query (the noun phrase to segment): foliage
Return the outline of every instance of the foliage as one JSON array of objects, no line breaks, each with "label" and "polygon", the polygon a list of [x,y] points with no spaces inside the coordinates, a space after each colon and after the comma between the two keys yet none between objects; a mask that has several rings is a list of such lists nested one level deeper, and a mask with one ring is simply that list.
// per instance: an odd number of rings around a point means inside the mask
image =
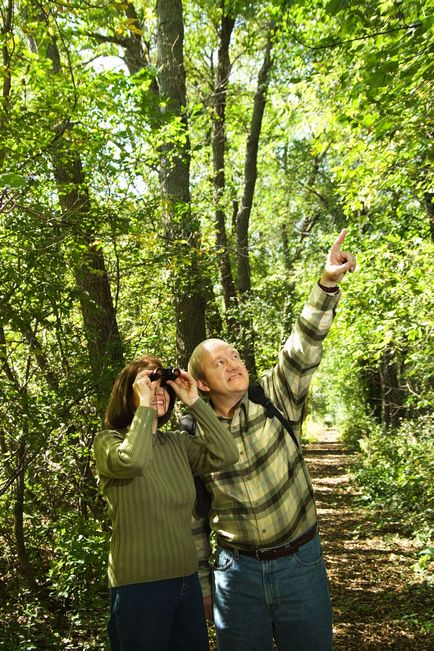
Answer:
[{"label": "foliage", "polygon": [[[343,296],[310,400],[313,415],[339,425],[352,445],[363,442],[359,480],[372,500],[386,499],[414,518],[431,494],[421,469],[430,470],[432,447],[428,440],[428,413],[434,400],[431,274],[434,226],[425,201],[432,191],[431,149],[432,145],[432,2],[266,1],[183,1],[187,102],[182,114],[173,116],[157,92],[156,17],[152,7],[136,1],[95,3],[73,0],[66,7],[57,2],[1,1],[0,199],[0,448],[2,453],[0,513],[2,632],[4,648],[103,648],[106,603],[105,562],[108,529],[90,452],[95,431],[101,426],[102,398],[122,361],[108,345],[97,360],[93,353],[108,319],[97,300],[104,294],[114,305],[109,326],[117,326],[125,360],[150,351],[175,364],[178,337],[174,287],[184,288],[184,278],[202,290],[209,334],[231,336],[230,320],[249,316],[258,374],[269,367],[319,273],[327,250],[340,228],[348,226],[347,246],[358,254],[358,271],[343,283]],[[225,188],[217,202],[223,211],[234,284],[237,280],[236,210],[243,192],[245,153],[254,97],[267,31],[273,23],[273,61],[259,145],[258,176],[250,221],[248,253],[253,285],[241,314],[236,304],[225,307],[216,238],[214,177],[212,143],[216,73],[222,17],[234,15],[225,123]],[[170,163],[189,136],[191,211],[174,212],[172,225],[160,196],[161,152],[173,146]],[[192,238],[197,242],[197,268],[190,263]],[[101,326],[89,331],[89,318]],[[95,372],[107,365],[109,374]]]},{"label": "foliage", "polygon": [[[353,441],[355,432],[368,433],[371,428],[371,421],[381,422],[381,414],[390,406],[399,418],[407,415],[412,418],[420,414],[429,412],[433,397],[433,377],[432,373],[434,354],[432,331],[432,309],[434,302],[432,287],[427,281],[433,253],[433,244],[416,236],[404,238],[392,233],[386,234],[374,233],[370,235],[360,234],[359,241],[358,269],[347,286],[338,312],[335,327],[326,344],[327,355],[320,370],[319,382],[320,391],[326,394],[328,404],[338,423],[345,423],[345,432],[352,432],[349,438]],[[398,370],[395,378],[396,386],[382,392],[380,379],[390,367]],[[323,377],[333,377],[333,383],[322,381]],[[371,387],[372,376],[376,383]]]},{"label": "foliage", "polygon": [[414,422],[405,421],[396,432],[386,433],[379,429],[360,440],[361,453],[358,467],[355,473],[355,480],[363,487],[363,502],[375,507],[384,506],[400,513],[400,518],[417,529],[432,528],[434,521],[433,503],[434,495],[434,443],[432,435],[434,422],[432,415],[418,417]]},{"label": "foliage", "polygon": [[[107,618],[108,591],[105,584],[106,560],[108,549],[108,533],[98,530],[98,524],[93,520],[85,520],[72,511],[39,528],[39,536],[46,539],[43,543],[50,555],[46,558],[51,597],[57,605],[58,611],[47,611],[43,603],[36,601],[30,591],[23,586],[15,593],[11,571],[6,577],[12,582],[0,610],[3,622],[0,640],[4,649],[33,649],[52,648],[101,650],[107,648],[104,623]],[[12,568],[12,558],[8,563]],[[34,541],[40,546],[42,542]]]}]

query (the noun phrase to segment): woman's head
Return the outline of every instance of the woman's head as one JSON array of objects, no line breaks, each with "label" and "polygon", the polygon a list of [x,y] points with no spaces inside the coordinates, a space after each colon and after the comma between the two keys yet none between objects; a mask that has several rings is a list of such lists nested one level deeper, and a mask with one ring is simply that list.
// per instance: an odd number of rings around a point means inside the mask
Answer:
[{"label": "woman's head", "polygon": [[[111,429],[123,429],[127,427],[131,424],[136,408],[134,403],[133,386],[136,377],[139,372],[145,370],[151,370],[164,367],[161,360],[153,355],[144,355],[144,356],[127,364],[119,374],[114,384],[108,403],[105,415],[105,426]],[[158,426],[160,427],[169,420],[175,401],[176,396],[172,388],[168,384],[164,387],[169,395],[169,402],[167,410],[165,414],[158,417]]]}]

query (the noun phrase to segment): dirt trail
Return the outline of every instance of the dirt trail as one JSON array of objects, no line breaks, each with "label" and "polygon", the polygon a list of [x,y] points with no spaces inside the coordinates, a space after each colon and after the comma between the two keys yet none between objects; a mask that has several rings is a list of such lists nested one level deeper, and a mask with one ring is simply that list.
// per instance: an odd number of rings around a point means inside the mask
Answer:
[{"label": "dirt trail", "polygon": [[355,493],[348,480],[348,472],[353,460],[338,439],[336,430],[326,430],[317,442],[307,446],[305,454],[315,488],[323,546],[329,575],[334,614],[335,651],[377,649],[434,651],[434,634],[422,630],[417,622],[426,622],[434,613],[434,594],[423,580],[418,577],[412,568],[415,561],[413,542],[399,532],[399,522],[391,523],[386,530],[377,528],[375,512],[363,510],[357,505]]}]

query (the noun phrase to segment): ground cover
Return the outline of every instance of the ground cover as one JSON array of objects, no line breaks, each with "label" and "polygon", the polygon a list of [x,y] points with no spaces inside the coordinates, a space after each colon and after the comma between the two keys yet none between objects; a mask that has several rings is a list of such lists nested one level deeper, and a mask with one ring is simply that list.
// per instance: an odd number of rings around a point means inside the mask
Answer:
[{"label": "ground cover", "polygon": [[336,430],[327,430],[320,435],[317,442],[307,445],[305,454],[315,488],[323,544],[329,576],[333,606],[335,651],[384,649],[428,651],[434,649],[434,586],[429,584],[427,575],[414,570],[420,548],[401,524],[399,514],[361,508],[357,492],[348,477],[354,458],[339,441]]}]

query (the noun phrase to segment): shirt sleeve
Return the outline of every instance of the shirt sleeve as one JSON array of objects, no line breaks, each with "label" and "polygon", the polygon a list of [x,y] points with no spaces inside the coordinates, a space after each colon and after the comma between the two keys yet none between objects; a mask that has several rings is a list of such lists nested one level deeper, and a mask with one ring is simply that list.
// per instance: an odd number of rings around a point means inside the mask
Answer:
[{"label": "shirt sleeve", "polygon": [[98,433],[95,438],[93,446],[98,473],[102,476],[115,479],[124,479],[142,475],[152,455],[152,427],[156,414],[155,410],[149,407],[140,406],[136,411],[130,427],[125,435],[113,430],[105,430]]},{"label": "shirt sleeve", "polygon": [[275,405],[281,409],[285,416],[294,425],[294,430],[298,433],[302,411],[313,375],[321,360],[323,349],[323,342],[332,324],[337,304],[341,294],[340,290],[334,293],[328,293],[324,291],[316,284],[313,288],[308,300],[294,326],[291,333],[279,355],[278,363],[260,381],[266,394]]},{"label": "shirt sleeve", "polygon": [[188,455],[193,474],[199,475],[222,469],[232,465],[238,461],[239,455],[238,448],[229,429],[222,424],[211,407],[200,397],[189,409],[200,426],[195,436],[186,435]]}]

